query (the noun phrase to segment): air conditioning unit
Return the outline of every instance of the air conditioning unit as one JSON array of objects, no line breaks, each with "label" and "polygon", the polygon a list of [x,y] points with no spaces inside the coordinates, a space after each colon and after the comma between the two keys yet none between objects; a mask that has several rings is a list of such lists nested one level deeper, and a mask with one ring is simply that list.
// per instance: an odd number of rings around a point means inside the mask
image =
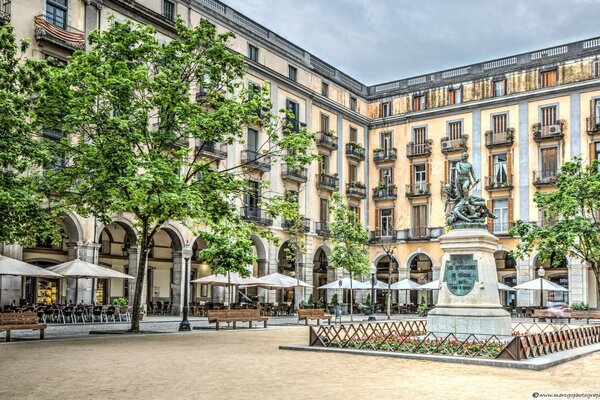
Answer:
[{"label": "air conditioning unit", "polygon": [[452,144],[451,141],[447,140],[441,142],[442,148],[442,150],[448,149],[452,148]]},{"label": "air conditioning unit", "polygon": [[559,124],[556,124],[554,125],[543,126],[542,129],[542,134],[545,135],[556,135],[561,133],[561,125]]}]

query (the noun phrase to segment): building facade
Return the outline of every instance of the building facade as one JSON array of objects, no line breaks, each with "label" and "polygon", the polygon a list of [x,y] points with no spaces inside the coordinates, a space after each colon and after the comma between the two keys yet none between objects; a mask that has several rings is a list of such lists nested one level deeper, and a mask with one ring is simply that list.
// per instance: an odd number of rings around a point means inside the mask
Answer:
[{"label": "building facade", "polygon": [[[488,228],[501,239],[496,255],[499,281],[512,286],[537,278],[538,256],[516,261],[507,254],[517,241],[507,233],[516,219],[548,223],[532,201],[535,190],[552,190],[562,163],[578,155],[586,162],[600,158],[600,37],[373,86],[367,86],[222,3],[215,0],[0,0],[0,18],[13,24],[17,37],[33,39],[27,57],[66,60],[74,50],[84,49],[89,32],[107,27],[110,17],[154,25],[163,41],[174,36],[174,18],[178,13],[191,27],[205,17],[221,31],[235,32],[229,47],[247,57],[247,82],[257,84],[269,83],[274,112],[284,107],[296,115],[297,125],[317,133],[315,151],[322,157],[305,171],[293,171],[278,163],[258,165],[247,177],[249,187],[256,189],[240,205],[241,215],[280,237],[279,245],[253,236],[257,259],[252,271],[256,277],[275,272],[296,276],[315,286],[298,294],[259,290],[249,293],[263,301],[290,301],[294,297],[330,297],[335,291],[322,291],[315,288],[343,275],[328,264],[328,199],[333,191],[341,191],[370,232],[370,256],[381,280],[410,278],[422,284],[438,278],[442,253],[437,238],[444,233],[444,186],[454,179],[454,165],[465,151],[481,181],[476,190],[497,217]],[[44,266],[79,258],[125,272],[133,271],[137,265],[136,232],[131,216],[123,211],[108,225],[75,215],[62,216],[66,240],[58,248],[41,242],[35,249],[4,244],[2,253]],[[181,250],[187,243],[199,251],[205,244],[180,222],[172,220],[156,235],[148,263],[148,276],[144,292],[146,301],[170,303],[172,313],[180,312],[183,288]],[[272,193],[298,192],[307,233],[305,250],[297,269],[285,259],[286,221],[270,218],[260,208],[259,180],[268,179]],[[18,302],[22,292],[28,302],[65,303],[74,297],[75,284],[69,280],[39,280],[3,277],[1,303]],[[558,268],[547,268],[547,278],[570,289],[569,295],[550,293],[550,301],[582,301],[598,307],[594,273],[579,260],[568,259]],[[259,130],[248,128],[246,145],[203,144],[202,151],[225,168],[252,154],[264,138]],[[112,298],[132,295],[131,283],[116,279],[79,283],[80,299],[108,304]],[[191,301],[224,300],[223,290],[192,284]],[[503,303],[522,306],[537,304],[540,298],[524,292],[504,294]],[[416,303],[422,295],[434,303],[436,292],[399,293],[394,301]],[[193,252],[191,279],[211,274],[210,268]],[[384,249],[394,253],[391,261]]]}]

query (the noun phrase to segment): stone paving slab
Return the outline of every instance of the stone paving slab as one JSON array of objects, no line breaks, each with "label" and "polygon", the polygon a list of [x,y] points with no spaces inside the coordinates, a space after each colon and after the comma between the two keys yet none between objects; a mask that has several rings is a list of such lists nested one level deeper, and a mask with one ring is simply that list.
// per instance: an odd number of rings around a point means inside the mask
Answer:
[{"label": "stone paving slab", "polygon": [[302,345],[283,345],[279,346],[279,350],[310,351],[315,352],[353,354],[354,355],[398,358],[461,364],[479,365],[506,368],[521,369],[539,371],[592,354],[600,350],[600,343],[555,353],[549,355],[521,361],[504,360],[451,356],[421,354],[370,350],[332,348]]}]

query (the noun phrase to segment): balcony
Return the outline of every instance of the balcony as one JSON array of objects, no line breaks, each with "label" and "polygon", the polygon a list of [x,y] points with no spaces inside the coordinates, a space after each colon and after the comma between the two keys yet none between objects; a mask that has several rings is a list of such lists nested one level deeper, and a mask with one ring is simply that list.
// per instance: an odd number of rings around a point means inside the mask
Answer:
[{"label": "balcony", "polygon": [[405,194],[408,199],[422,197],[427,197],[431,196],[430,183],[426,182],[417,182],[417,183],[406,185]]},{"label": "balcony", "polygon": [[48,15],[41,15],[34,18],[35,28],[35,39],[41,42],[42,41],[53,44],[71,51],[85,49],[85,33],[82,31],[74,28],[65,24],[59,24],[57,20]]},{"label": "balcony", "polygon": [[505,146],[512,146],[514,141],[514,136],[515,132],[513,128],[509,128],[503,132],[494,132],[490,130],[485,132],[486,142],[486,147],[489,149],[496,147]]},{"label": "balcony", "polygon": [[339,183],[339,177],[330,175],[322,173],[316,175],[317,183],[317,188],[323,189],[331,191],[335,191],[338,189]]},{"label": "balcony", "polygon": [[227,146],[221,143],[217,143],[201,140],[203,139],[196,139],[195,149],[198,154],[218,159],[225,159],[227,156]]},{"label": "balcony", "polygon": [[369,244],[373,244],[392,243],[397,241],[397,231],[393,230],[377,230],[375,231],[371,231],[369,237]]},{"label": "balcony", "polygon": [[590,117],[586,118],[586,128],[588,135],[592,136],[592,135],[600,133],[600,115],[592,114]]},{"label": "balcony", "polygon": [[407,145],[407,158],[424,157],[428,157],[431,155],[432,145],[433,143],[431,139],[430,139],[422,143],[418,143],[410,142]]},{"label": "balcony", "polygon": [[323,147],[332,150],[336,150],[338,146],[338,138],[334,135],[334,131],[321,131],[317,133],[316,142],[317,146]]},{"label": "balcony", "polygon": [[547,170],[533,171],[533,185],[538,188],[542,187],[553,186],[555,185],[559,175],[560,171],[555,169]]},{"label": "balcony", "polygon": [[328,222],[324,221],[319,221],[321,222],[316,222],[315,227],[315,231],[317,235],[324,237],[329,237],[330,233],[329,227],[328,226]]},{"label": "balcony", "polygon": [[462,137],[452,139],[447,137],[441,139],[441,149],[442,153],[446,154],[454,152],[463,151],[467,151],[467,139],[468,139],[467,135],[460,136]]},{"label": "balcony", "polygon": [[418,226],[398,231],[398,240],[404,241],[417,240],[427,240],[436,239],[443,235],[445,231],[445,227],[431,227]]},{"label": "balcony", "polygon": [[376,163],[392,162],[396,161],[397,157],[397,152],[396,148],[377,148],[373,150],[373,161]]},{"label": "balcony", "polygon": [[9,0],[0,0],[0,23],[5,23],[10,21],[11,19],[11,1]]},{"label": "balcony", "polygon": [[505,236],[503,237],[510,236],[509,231],[513,226],[514,228],[515,222],[513,221],[500,221],[496,219],[497,220],[493,220],[493,222],[489,224],[489,228],[491,228],[490,232],[497,236]]},{"label": "balcony", "polygon": [[[302,226],[304,232],[308,233],[310,230],[311,220],[308,218],[302,218],[301,222],[301,226]],[[294,226],[294,221],[284,220],[282,226],[283,229],[287,231],[291,230]]]},{"label": "balcony", "polygon": [[281,178],[301,183],[307,182],[307,172],[306,168],[295,168],[288,166],[290,165],[284,164],[281,173]]},{"label": "balcony", "polygon": [[243,165],[248,168],[258,170],[264,172],[268,172],[271,168],[271,161],[270,157],[251,150],[242,150],[241,155]]},{"label": "balcony", "polygon": [[262,226],[271,226],[273,223],[273,219],[268,216],[262,208],[256,207],[245,206],[241,208],[240,214],[243,220],[249,221]]},{"label": "balcony", "polygon": [[541,142],[547,140],[556,140],[563,139],[564,135],[564,123],[561,121],[557,121],[553,124],[549,125],[542,125],[541,123],[535,124],[532,127],[534,137],[534,141]]},{"label": "balcony", "polygon": [[350,142],[346,144],[346,156],[349,158],[353,158],[359,161],[364,161],[365,159],[365,151],[363,146],[357,143],[351,142]]},{"label": "balcony", "polygon": [[365,199],[367,196],[366,187],[363,183],[354,181],[346,184],[346,195],[353,198],[360,199]]},{"label": "balcony", "polygon": [[502,176],[501,177],[495,176],[485,176],[485,189],[488,191],[493,191],[502,190],[513,189],[512,174],[508,175]]},{"label": "balcony", "polygon": [[393,200],[397,199],[397,189],[396,185],[381,185],[383,186],[378,185],[377,187],[373,188],[373,200],[377,201],[386,200]]}]

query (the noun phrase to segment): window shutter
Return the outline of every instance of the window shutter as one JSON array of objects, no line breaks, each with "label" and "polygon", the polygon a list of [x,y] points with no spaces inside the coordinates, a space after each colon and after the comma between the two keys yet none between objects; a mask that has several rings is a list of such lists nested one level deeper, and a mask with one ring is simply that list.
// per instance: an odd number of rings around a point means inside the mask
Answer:
[{"label": "window shutter", "polygon": [[449,175],[450,168],[449,167],[449,161],[447,160],[445,160],[444,167],[444,176],[447,183],[450,183],[451,179],[451,178]]},{"label": "window shutter", "polygon": [[590,142],[589,145],[589,164],[591,165],[595,159],[595,142]]},{"label": "window shutter", "polygon": [[508,151],[510,152],[507,152],[507,176],[508,184],[512,184],[512,151]]},{"label": "window shutter", "polygon": [[428,163],[426,164],[425,165],[425,180],[426,184],[429,183],[430,171],[430,164]]},{"label": "window shutter", "polygon": [[488,183],[490,184],[494,182],[493,162],[493,155],[490,155],[488,158],[488,177],[489,181]]},{"label": "window shutter", "polygon": [[394,237],[395,235],[395,225],[396,227],[395,220],[395,210],[393,207],[391,210],[391,218],[392,230]]},{"label": "window shutter", "polygon": [[[493,225],[494,219],[490,218],[487,218],[488,231],[493,232]],[[493,201],[490,199],[488,199],[487,202],[487,206],[489,210],[493,212]]]},{"label": "window shutter", "polygon": [[508,218],[509,228],[511,228],[514,221],[514,214],[513,199],[514,198],[510,197],[507,199],[508,209]]},{"label": "window shutter", "polygon": [[504,95],[508,95],[508,80],[506,79],[505,78],[503,82],[504,88]]},{"label": "window shutter", "polygon": [[375,230],[378,234],[380,231],[380,211],[381,210],[377,209],[375,211]]},{"label": "window shutter", "polygon": [[409,180],[411,188],[411,190],[414,185],[414,167],[412,163],[410,166],[410,180]]}]

